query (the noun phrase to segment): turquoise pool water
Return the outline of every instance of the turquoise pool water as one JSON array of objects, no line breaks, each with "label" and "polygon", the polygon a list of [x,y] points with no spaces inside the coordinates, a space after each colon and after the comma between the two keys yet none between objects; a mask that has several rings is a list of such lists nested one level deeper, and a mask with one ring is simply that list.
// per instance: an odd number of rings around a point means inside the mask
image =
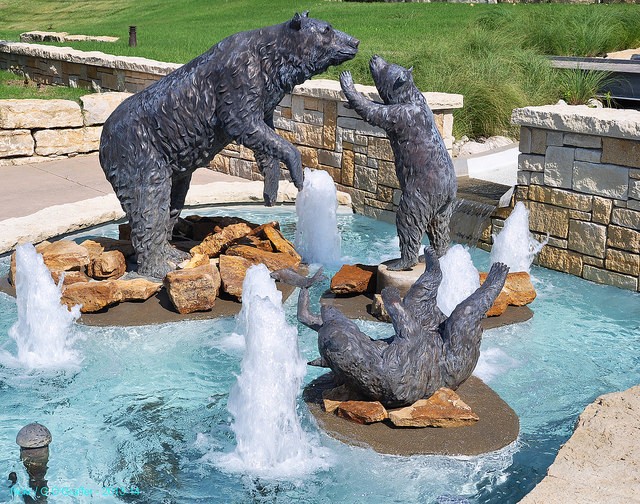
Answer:
[{"label": "turquoise pool water", "polygon": [[[627,388],[640,382],[640,295],[587,282],[574,277],[535,267],[531,270],[539,296],[531,306],[535,318],[522,324],[485,332],[478,372],[520,416],[521,430],[518,442],[502,451],[479,457],[393,457],[342,444],[318,430],[301,400],[297,404],[304,428],[326,458],[326,464],[306,475],[275,480],[227,472],[218,463],[221,454],[232,451],[235,445],[226,400],[240,367],[242,351],[233,337],[233,318],[129,328],[77,326],[79,359],[76,367],[63,372],[32,372],[0,366],[0,483],[12,470],[18,473],[20,486],[27,487],[27,476],[20,461],[15,436],[22,426],[35,420],[47,425],[53,435],[47,481],[53,494],[48,502],[241,503],[329,503],[450,502],[454,497],[476,503],[516,503],[542,478],[562,443],[571,435],[577,415],[600,394]],[[341,214],[338,219],[343,238],[343,262],[376,263],[398,255],[394,226],[359,216]],[[253,207],[225,207],[199,213],[233,214],[259,222],[278,219],[285,234],[293,239],[296,219],[292,206],[269,209]],[[17,317],[15,300],[0,293],[0,349],[15,351],[7,332]],[[317,357],[315,333],[299,326],[299,345],[305,359]],[[363,322],[370,335],[390,335],[390,325]],[[476,249],[471,254],[478,269],[487,268],[489,255]],[[285,303],[288,320],[295,324],[295,295]],[[117,228],[113,225],[82,233],[115,236]],[[7,482],[0,484],[0,502],[12,502]],[[322,372],[309,367],[305,383]],[[3,258],[0,274],[6,274],[9,258]],[[316,299],[327,283],[318,287],[312,297]]]}]

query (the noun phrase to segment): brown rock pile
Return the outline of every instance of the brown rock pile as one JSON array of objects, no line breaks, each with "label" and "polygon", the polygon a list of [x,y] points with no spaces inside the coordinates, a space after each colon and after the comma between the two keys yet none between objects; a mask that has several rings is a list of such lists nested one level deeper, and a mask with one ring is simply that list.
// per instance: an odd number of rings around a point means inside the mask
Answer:
[{"label": "brown rock pile", "polygon": [[333,293],[337,295],[352,295],[374,293],[376,289],[376,284],[377,266],[372,266],[360,264],[351,265],[345,264],[341,268],[332,278],[330,288]]},{"label": "brown rock pile", "polygon": [[[62,302],[70,307],[80,304],[82,313],[96,312],[123,301],[145,301],[164,287],[177,312],[182,314],[211,310],[221,290],[239,300],[242,295],[242,284],[247,270],[251,265],[263,263],[272,271],[284,268],[296,268],[302,261],[292,244],[284,238],[280,231],[278,221],[257,225],[235,217],[211,217],[191,216],[178,221],[173,241],[177,247],[191,252],[191,258],[178,265],[178,269],[168,274],[162,282],[140,278],[126,279],[127,259],[135,254],[130,241],[130,227],[126,224],[120,225],[120,239],[96,238],[79,243],[68,240],[41,243],[36,246],[55,282],[63,281]],[[15,252],[11,259],[9,282],[15,286]]]},{"label": "brown rock pile", "polygon": [[454,391],[447,388],[438,389],[430,398],[420,400],[410,406],[387,411],[379,401],[367,401],[361,395],[349,389],[344,385],[331,389],[325,390],[322,395],[324,408],[329,413],[333,412],[343,418],[361,424],[368,424],[388,420],[397,427],[433,427],[446,428],[466,426],[476,422],[480,419],[471,409]]},{"label": "brown rock pile", "polygon": [[[508,273],[505,284],[501,292],[496,299],[493,305],[486,314],[488,317],[502,315],[508,306],[523,306],[532,302],[536,297],[536,292],[531,282],[530,275],[525,272],[516,272],[512,273]],[[487,273],[480,273],[480,284],[484,283]]]}]

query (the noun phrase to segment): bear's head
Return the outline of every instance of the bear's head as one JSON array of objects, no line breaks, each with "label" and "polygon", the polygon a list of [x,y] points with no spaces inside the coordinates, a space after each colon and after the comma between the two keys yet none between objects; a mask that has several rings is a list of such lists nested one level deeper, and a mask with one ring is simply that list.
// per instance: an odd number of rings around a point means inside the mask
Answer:
[{"label": "bear's head", "polygon": [[299,60],[308,74],[307,78],[325,71],[332,65],[338,65],[355,57],[358,49],[359,40],[347,34],[335,29],[328,22],[308,17],[308,12],[301,14],[296,13],[286,25],[293,40],[295,49],[291,56]]},{"label": "bear's head", "polygon": [[390,104],[409,103],[415,95],[417,89],[413,81],[412,68],[408,69],[396,64],[391,64],[387,62],[380,56],[374,55],[370,61],[370,70],[376,87],[380,96],[385,104]]}]

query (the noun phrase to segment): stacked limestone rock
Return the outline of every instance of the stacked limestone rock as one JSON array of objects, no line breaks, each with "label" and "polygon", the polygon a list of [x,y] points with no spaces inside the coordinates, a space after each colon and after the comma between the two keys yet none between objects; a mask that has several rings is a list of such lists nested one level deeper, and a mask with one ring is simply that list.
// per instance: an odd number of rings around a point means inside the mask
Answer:
[{"label": "stacked limestone rock", "polygon": [[349,389],[344,384],[335,388],[323,391],[323,408],[329,413],[334,413],[343,418],[361,424],[369,424],[388,420],[397,427],[460,427],[474,424],[479,418],[466,403],[462,401],[456,392],[447,388],[441,388],[427,399],[422,399],[407,407],[388,410],[378,401],[369,401]]},{"label": "stacked limestone rock", "polygon": [[[125,301],[143,301],[155,294],[161,287],[160,283],[141,278],[129,279],[122,278],[126,271],[126,256],[134,254],[130,242],[106,238],[97,238],[93,240],[86,240],[79,244],[69,240],[62,240],[51,243],[46,241],[36,245],[36,251],[42,255],[44,263],[49,269],[55,282],[61,282],[63,287],[61,302],[70,307],[81,303],[83,313],[98,311],[108,306]],[[12,255],[9,282],[15,286],[16,263],[15,251]]]},{"label": "stacked limestone rock", "polygon": [[[254,264],[264,263],[271,271],[283,268],[296,268],[302,260],[292,245],[282,236],[277,221],[259,225],[236,218],[192,216],[181,220],[176,227],[176,247],[191,251],[192,257],[166,276],[163,281],[137,277],[127,272],[127,259],[133,260],[134,251],[130,241],[128,225],[120,225],[120,239],[97,238],[79,243],[69,240],[39,243],[36,247],[56,282],[62,281],[62,302],[70,307],[80,304],[82,313],[96,312],[121,302],[147,300],[164,287],[177,312],[183,314],[212,309],[221,290],[240,301],[242,294],[242,284],[247,269]],[[14,252],[8,281],[15,286],[16,265]]]},{"label": "stacked limestone rock", "polygon": [[[390,321],[382,302],[380,294],[376,294],[376,274],[377,266],[372,266],[357,264],[355,265],[344,265],[331,280],[331,291],[338,296],[351,296],[363,294],[373,297],[371,313],[383,321]],[[536,292],[531,282],[530,275],[525,272],[508,273],[504,287],[495,302],[486,315],[490,317],[502,315],[506,310],[508,306],[523,306],[531,303],[536,297]],[[480,273],[480,284],[486,279],[487,273]]]},{"label": "stacked limestone rock", "polygon": [[272,271],[285,268],[297,268],[302,260],[291,243],[282,236],[278,222],[271,222],[260,225],[251,223],[239,218],[190,216],[180,222],[176,229],[179,239],[175,244],[180,248],[190,248],[191,259],[179,265],[179,269],[168,274],[164,280],[164,285],[174,306],[181,313],[211,309],[219,289],[241,301],[242,285],[247,270],[250,266],[263,263]]}]

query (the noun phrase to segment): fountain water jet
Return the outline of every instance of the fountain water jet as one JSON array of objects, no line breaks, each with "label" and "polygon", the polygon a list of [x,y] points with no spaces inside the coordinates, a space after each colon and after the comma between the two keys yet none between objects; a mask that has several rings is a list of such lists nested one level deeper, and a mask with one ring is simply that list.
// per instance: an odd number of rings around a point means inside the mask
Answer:
[{"label": "fountain water jet", "polygon": [[500,233],[493,236],[493,246],[491,252],[491,263],[500,262],[507,264],[510,268],[510,272],[530,272],[530,267],[536,254],[537,254],[548,241],[539,242],[533,238],[529,230],[529,211],[522,202],[517,202],[509,217],[505,220],[504,227]]},{"label": "fountain water jet", "polygon": [[230,392],[227,406],[234,419],[232,426],[237,444],[235,451],[221,457],[221,466],[228,470],[275,478],[300,476],[327,466],[327,450],[314,446],[301,426],[296,409],[296,404],[306,370],[306,363],[299,353],[297,338],[297,329],[286,322],[281,297],[267,268],[263,264],[249,268],[243,284],[243,307],[239,317],[237,331],[244,334],[246,347],[241,366],[241,372]]},{"label": "fountain water jet", "polygon": [[40,368],[65,368],[77,366],[81,360],[79,353],[72,348],[77,338],[74,334],[73,325],[80,315],[80,306],[75,306],[69,311],[66,306],[60,304],[61,292],[61,285],[56,285],[40,254],[38,254],[32,244],[29,243],[16,247],[16,295],[18,311],[18,320],[9,330],[9,335],[17,344],[17,355],[13,356],[5,350],[0,351],[0,362],[11,367]]},{"label": "fountain water jet", "polygon": [[439,259],[441,269],[443,278],[438,288],[437,301],[438,307],[448,318],[458,304],[469,296],[480,286],[478,271],[472,261],[471,257],[467,248],[458,244],[449,248],[444,256]]},{"label": "fountain water jet", "polygon": [[315,263],[330,264],[339,262],[341,251],[341,238],[337,225],[337,195],[335,185],[332,178],[326,171],[305,169],[305,177],[303,190],[299,192],[296,201],[296,211],[298,219],[295,237],[295,246],[306,263]]}]

